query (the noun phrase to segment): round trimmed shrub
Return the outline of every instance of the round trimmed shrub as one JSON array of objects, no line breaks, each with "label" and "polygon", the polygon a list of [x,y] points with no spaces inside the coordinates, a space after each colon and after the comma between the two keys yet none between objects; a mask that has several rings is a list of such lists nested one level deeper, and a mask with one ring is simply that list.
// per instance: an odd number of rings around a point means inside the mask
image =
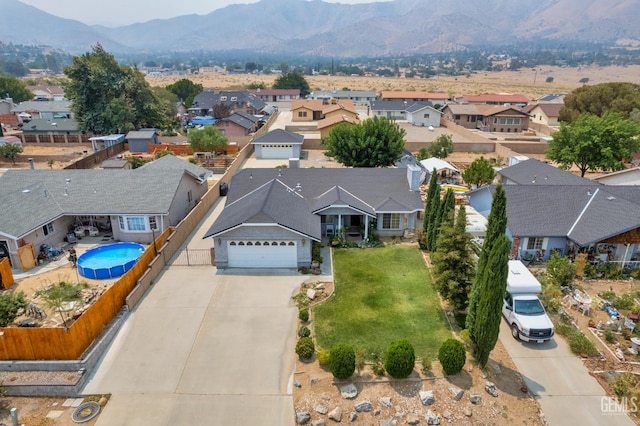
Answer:
[{"label": "round trimmed shrub", "polygon": [[329,364],[329,368],[334,377],[341,380],[347,379],[352,376],[355,370],[355,360],[356,358],[354,349],[350,345],[341,343],[333,346],[330,351]]},{"label": "round trimmed shrub", "polygon": [[310,359],[314,356],[315,348],[313,341],[310,337],[303,337],[298,340],[295,349],[296,353],[301,359],[306,360]]},{"label": "round trimmed shrub", "polygon": [[309,313],[308,309],[304,308],[306,309],[301,309],[299,312],[299,319],[304,322],[307,322],[309,319]]},{"label": "round trimmed shrub", "polygon": [[400,339],[391,343],[387,349],[384,368],[391,377],[398,379],[406,378],[412,373],[415,366],[415,353],[412,345],[407,339]]},{"label": "round trimmed shrub", "polygon": [[318,362],[321,366],[327,366],[329,365],[330,355],[330,351],[325,349],[320,351],[316,354],[316,358]]},{"label": "round trimmed shrub", "polygon": [[438,358],[446,375],[454,375],[460,373],[466,361],[466,352],[464,344],[457,339],[449,338],[443,342],[438,352]]},{"label": "round trimmed shrub", "polygon": [[298,336],[301,337],[308,337],[312,334],[311,333],[310,329],[306,326],[304,326],[304,325],[300,327],[298,331]]}]

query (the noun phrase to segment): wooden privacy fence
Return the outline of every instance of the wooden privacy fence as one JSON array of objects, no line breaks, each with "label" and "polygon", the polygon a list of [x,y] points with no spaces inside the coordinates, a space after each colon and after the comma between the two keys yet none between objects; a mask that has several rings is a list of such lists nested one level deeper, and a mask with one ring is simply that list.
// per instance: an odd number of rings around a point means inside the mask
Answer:
[{"label": "wooden privacy fence", "polygon": [[97,165],[101,164],[102,162],[123,152],[127,149],[126,142],[120,142],[113,145],[82,158],[64,168],[67,169],[89,169],[93,168]]},{"label": "wooden privacy fence", "polygon": [[[120,311],[124,305],[128,295],[136,285],[139,278],[144,274],[155,255],[152,244],[150,245],[132,268],[115,283],[108,288],[85,312],[66,329],[61,327],[55,328],[0,328],[0,359],[7,360],[63,360],[78,359]],[[158,246],[163,245],[173,229],[167,229],[155,240]]]}]

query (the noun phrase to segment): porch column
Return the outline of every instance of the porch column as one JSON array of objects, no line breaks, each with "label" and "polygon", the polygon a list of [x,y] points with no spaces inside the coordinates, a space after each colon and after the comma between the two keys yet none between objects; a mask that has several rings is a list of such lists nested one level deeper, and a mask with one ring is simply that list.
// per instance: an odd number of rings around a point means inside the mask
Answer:
[{"label": "porch column", "polygon": [[366,240],[368,237],[368,225],[369,219],[368,215],[365,215],[365,216],[364,239]]},{"label": "porch column", "polygon": [[338,232],[342,227],[341,213],[340,215],[339,213],[338,218],[338,224],[336,232],[337,235]]}]

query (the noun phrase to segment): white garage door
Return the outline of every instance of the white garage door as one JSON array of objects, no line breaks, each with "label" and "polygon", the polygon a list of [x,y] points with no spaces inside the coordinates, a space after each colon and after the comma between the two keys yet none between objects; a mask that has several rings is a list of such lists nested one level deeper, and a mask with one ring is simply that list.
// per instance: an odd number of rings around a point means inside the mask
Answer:
[{"label": "white garage door", "polygon": [[276,241],[231,241],[227,243],[228,253],[228,263],[229,267],[261,268],[293,268],[297,267],[297,253],[295,241],[285,241],[280,240]]},{"label": "white garage door", "polygon": [[262,144],[262,158],[269,159],[288,159],[293,157],[293,145],[289,144]]}]

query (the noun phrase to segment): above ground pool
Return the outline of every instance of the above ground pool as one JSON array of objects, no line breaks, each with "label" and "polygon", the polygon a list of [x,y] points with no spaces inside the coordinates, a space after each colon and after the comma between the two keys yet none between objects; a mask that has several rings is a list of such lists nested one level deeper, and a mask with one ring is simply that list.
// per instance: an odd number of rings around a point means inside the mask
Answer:
[{"label": "above ground pool", "polygon": [[136,243],[121,242],[117,243],[102,245],[88,250],[80,256],[77,261],[77,266],[79,274],[86,278],[95,279],[105,279],[118,277],[124,274],[136,264],[138,258],[145,252],[145,247]]}]

